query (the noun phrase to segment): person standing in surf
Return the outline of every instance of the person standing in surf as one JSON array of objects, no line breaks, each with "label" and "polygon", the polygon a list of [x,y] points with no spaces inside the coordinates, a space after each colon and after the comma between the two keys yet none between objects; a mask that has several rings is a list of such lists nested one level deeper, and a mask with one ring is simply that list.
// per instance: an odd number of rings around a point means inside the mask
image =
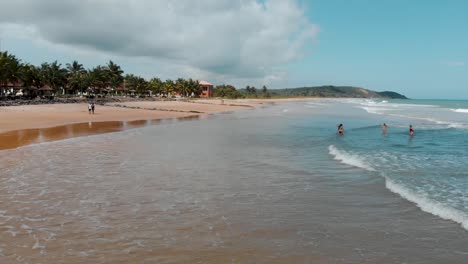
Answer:
[{"label": "person standing in surf", "polygon": [[386,135],[387,131],[387,127],[386,123],[383,123],[382,128],[382,134],[385,135]]},{"label": "person standing in surf", "polygon": [[412,125],[410,123],[409,130],[409,135],[412,136],[414,135],[414,130]]},{"label": "person standing in surf", "polygon": [[338,135],[343,136],[344,134],[344,128],[343,124],[340,124],[338,127]]}]

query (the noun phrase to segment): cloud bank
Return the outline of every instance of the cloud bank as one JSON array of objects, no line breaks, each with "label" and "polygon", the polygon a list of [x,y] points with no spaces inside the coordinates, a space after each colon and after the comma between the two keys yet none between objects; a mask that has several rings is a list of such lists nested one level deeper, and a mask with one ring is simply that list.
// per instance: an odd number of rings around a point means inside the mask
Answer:
[{"label": "cloud bank", "polygon": [[273,80],[282,76],[285,72],[278,72],[277,68],[304,56],[305,47],[315,38],[318,32],[318,26],[309,21],[297,0],[167,0],[70,0],[66,1],[56,0],[1,0],[0,25],[13,26],[17,29],[24,28],[35,33],[30,36],[38,37],[52,44],[59,44],[79,50],[92,50],[97,52],[132,58],[144,58],[156,61],[164,61],[169,68],[192,74],[207,75],[216,78],[241,79],[245,80],[254,79]]}]

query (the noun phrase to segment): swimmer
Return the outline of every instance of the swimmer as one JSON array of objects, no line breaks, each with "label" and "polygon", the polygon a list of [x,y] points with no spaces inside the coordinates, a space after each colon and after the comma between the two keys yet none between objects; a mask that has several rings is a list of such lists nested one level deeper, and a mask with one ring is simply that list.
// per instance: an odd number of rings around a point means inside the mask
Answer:
[{"label": "swimmer", "polygon": [[383,123],[382,128],[382,134],[385,135],[386,135],[387,131],[387,127],[386,123]]},{"label": "swimmer", "polygon": [[344,135],[344,128],[343,124],[340,124],[338,127],[338,133],[340,136]]},{"label": "swimmer", "polygon": [[410,125],[409,128],[409,135],[412,136],[414,135],[414,130],[412,125]]}]

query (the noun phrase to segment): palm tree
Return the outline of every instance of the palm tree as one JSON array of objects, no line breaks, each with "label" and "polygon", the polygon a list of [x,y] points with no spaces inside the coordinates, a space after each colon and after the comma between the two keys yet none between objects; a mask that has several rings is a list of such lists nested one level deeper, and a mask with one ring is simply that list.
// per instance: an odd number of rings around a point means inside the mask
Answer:
[{"label": "palm tree", "polygon": [[88,71],[88,80],[89,84],[93,91],[95,94],[98,90],[100,94],[102,94],[102,90],[108,86],[109,81],[107,68],[99,65],[94,68],[93,69]]},{"label": "palm tree", "polygon": [[65,86],[67,81],[67,73],[66,69],[62,68],[60,64],[56,61],[54,61],[54,62],[50,64],[48,63],[44,63],[41,65],[40,72],[41,77],[44,83],[48,85],[51,89],[52,88],[54,92],[58,92],[60,89],[64,89]]},{"label": "palm tree", "polygon": [[15,57],[14,55],[10,54],[6,51],[4,52],[0,52],[0,87],[4,87],[0,91],[0,95],[4,94],[7,91],[4,91],[8,85],[8,83],[14,83],[18,81],[19,80],[19,76],[21,72],[21,65],[22,67],[20,60]]},{"label": "palm tree", "polygon": [[148,83],[145,79],[141,77],[137,77],[136,81],[136,89],[140,96],[141,95],[147,95],[148,91]]},{"label": "palm tree", "polygon": [[125,74],[125,79],[127,88],[130,90],[135,89],[136,87],[136,81],[135,81],[137,77],[133,74],[127,74],[126,76]]},{"label": "palm tree", "polygon": [[30,98],[35,97],[35,93],[32,90],[38,89],[42,87],[43,87],[44,83],[42,81],[40,74],[40,69],[37,67],[33,65],[30,64],[26,64],[22,66],[20,76],[19,78],[22,82],[24,87],[28,90],[29,90],[29,94],[28,95]]},{"label": "palm tree", "polygon": [[84,83],[86,71],[83,66],[83,65],[77,62],[78,61],[73,61],[72,64],[67,64],[67,68],[68,74],[67,73],[68,85],[68,89],[73,91],[75,95],[76,91],[80,91],[82,95],[85,87],[85,81]]},{"label": "palm tree", "polygon": [[265,98],[270,98],[271,96],[266,86],[264,85],[262,88],[262,96]]},{"label": "palm tree", "polygon": [[250,88],[250,92],[253,96],[257,97],[257,89],[253,86],[251,87]]},{"label": "palm tree", "polygon": [[168,98],[172,97],[172,94],[174,90],[175,86],[174,82],[171,80],[169,79],[165,81],[163,88],[163,92]]},{"label": "palm tree", "polygon": [[133,74],[129,74],[125,75],[125,81],[126,87],[130,93],[132,93],[136,92],[138,84],[138,77]]},{"label": "palm tree", "polygon": [[123,84],[124,80],[123,74],[124,72],[119,65],[115,64],[112,60],[110,60],[107,65],[107,70],[109,74],[108,75],[110,87],[115,91],[115,89]]},{"label": "palm tree", "polygon": [[163,83],[160,79],[155,77],[150,80],[148,84],[150,90],[156,95],[156,94],[160,95],[163,91]]},{"label": "palm tree", "polygon": [[201,88],[198,81],[193,80],[191,77],[188,81],[188,93],[191,95],[198,97],[201,93]]},{"label": "palm tree", "polygon": [[188,88],[187,81],[181,78],[178,78],[175,83],[175,92],[182,96],[187,96],[188,90]]},{"label": "palm tree", "polygon": [[24,87],[37,87],[37,85],[41,83],[41,82],[39,74],[39,70],[34,66],[30,64],[25,64],[21,69],[20,75],[19,78],[23,83]]}]

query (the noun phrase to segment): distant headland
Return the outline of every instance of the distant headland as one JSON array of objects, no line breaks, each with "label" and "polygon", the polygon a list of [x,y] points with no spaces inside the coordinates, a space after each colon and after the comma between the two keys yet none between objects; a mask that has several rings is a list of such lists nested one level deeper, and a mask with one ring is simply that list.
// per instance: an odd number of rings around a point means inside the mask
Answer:
[{"label": "distant headland", "polygon": [[395,99],[408,99],[406,96],[392,91],[385,91],[379,92],[358,87],[346,86],[339,86],[325,85],[323,86],[303,87],[297,88],[275,89],[271,89],[270,92],[273,97],[318,97],[341,98],[372,98]]}]

